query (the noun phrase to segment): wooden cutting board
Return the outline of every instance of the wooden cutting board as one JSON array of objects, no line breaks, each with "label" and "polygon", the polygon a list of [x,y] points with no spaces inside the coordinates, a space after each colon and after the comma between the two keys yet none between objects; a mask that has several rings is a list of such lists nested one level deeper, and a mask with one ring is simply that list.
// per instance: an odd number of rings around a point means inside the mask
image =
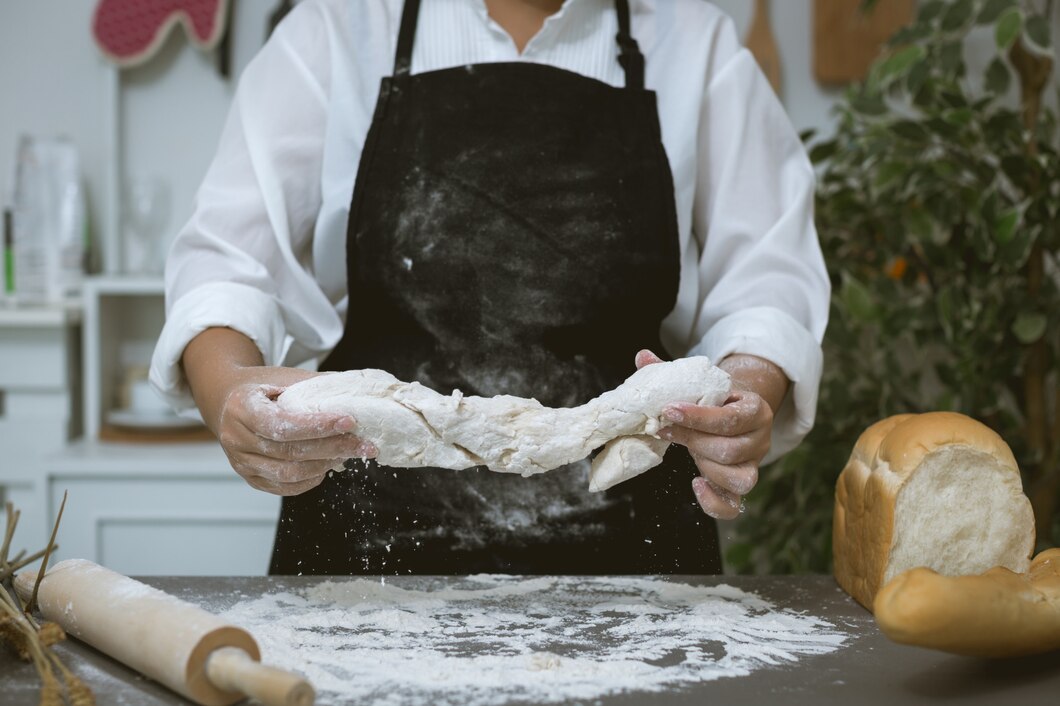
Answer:
[{"label": "wooden cutting board", "polygon": [[780,59],[777,44],[772,28],[770,16],[770,3],[766,0],[756,0],[753,19],[745,41],[745,45],[755,58],[761,69],[766,76],[777,95],[781,95],[781,76]]},{"label": "wooden cutting board", "polygon": [[886,41],[900,28],[910,23],[914,16],[916,0],[879,0],[871,13],[863,13],[861,7],[863,0],[814,0],[814,75],[821,84],[840,85],[863,79],[872,63],[878,56]]}]

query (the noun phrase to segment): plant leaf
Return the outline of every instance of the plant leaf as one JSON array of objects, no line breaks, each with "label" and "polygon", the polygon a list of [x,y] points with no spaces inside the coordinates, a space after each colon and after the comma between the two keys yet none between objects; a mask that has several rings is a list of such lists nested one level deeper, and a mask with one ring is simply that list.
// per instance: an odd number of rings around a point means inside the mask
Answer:
[{"label": "plant leaf", "polygon": [[1012,208],[1002,213],[994,225],[994,235],[995,239],[998,243],[1003,245],[1009,242],[1012,238],[1021,215],[1019,208]]},{"label": "plant leaf", "polygon": [[813,146],[810,151],[809,155],[812,163],[817,164],[831,158],[838,150],[838,143],[834,140],[829,140]]},{"label": "plant leaf", "polygon": [[1038,340],[1044,335],[1047,325],[1047,319],[1044,314],[1037,312],[1023,312],[1018,315],[1011,328],[1012,332],[1021,343],[1025,345],[1030,345]]},{"label": "plant leaf", "polygon": [[913,45],[900,50],[891,55],[880,64],[877,73],[877,77],[881,81],[906,73],[909,69],[925,57],[925,50],[921,46]]},{"label": "plant leaf", "polygon": [[988,67],[985,73],[984,87],[987,92],[994,94],[1004,94],[1008,89],[1011,82],[1011,74],[1005,62],[999,57],[995,57]]},{"label": "plant leaf", "polygon": [[1022,31],[1024,19],[1022,11],[1016,6],[1005,11],[999,19],[995,29],[995,39],[997,46],[1000,50],[1008,50],[1013,43]]},{"label": "plant leaf", "polygon": [[905,86],[909,94],[915,96],[920,91],[927,81],[930,76],[930,67],[927,61],[921,60],[911,67],[906,75]]},{"label": "plant leaf", "polygon": [[904,163],[896,161],[889,161],[879,166],[874,182],[874,186],[880,190],[885,190],[895,182],[905,176],[908,172],[908,168]]},{"label": "plant leaf", "polygon": [[929,0],[921,5],[918,15],[918,22],[922,22],[929,23],[934,21],[941,13],[945,6],[944,0]]},{"label": "plant leaf", "polygon": [[972,0],[958,0],[950,5],[944,14],[940,26],[943,31],[954,31],[962,28],[971,19],[974,9],[974,5]]},{"label": "plant leaf", "polygon": [[913,120],[900,120],[891,124],[890,128],[895,134],[904,139],[916,142],[926,141],[929,137],[929,133],[917,122]]},{"label": "plant leaf", "polygon": [[964,74],[964,45],[963,41],[954,41],[944,45],[938,55],[937,64],[940,70],[947,75],[960,76]]},{"label": "plant leaf", "polygon": [[871,116],[877,116],[886,113],[887,109],[886,105],[882,98],[877,94],[867,92],[863,92],[853,97],[850,102],[852,109],[861,114]]},{"label": "plant leaf", "polygon": [[1049,24],[1043,16],[1039,15],[1033,15],[1027,19],[1025,26],[1026,35],[1034,45],[1042,49],[1049,49],[1051,46],[1051,34]]},{"label": "plant leaf", "polygon": [[925,209],[917,207],[910,210],[907,217],[907,224],[912,234],[920,241],[928,241],[932,236],[934,227],[932,219],[929,213]]},{"label": "plant leaf", "polygon": [[943,120],[952,125],[958,127],[964,127],[970,123],[974,116],[973,112],[971,108],[959,108],[946,111],[942,116]]},{"label": "plant leaf", "polygon": [[943,332],[944,337],[947,343],[952,343],[954,335],[953,321],[956,317],[957,304],[954,290],[952,285],[948,285],[937,295],[935,299],[938,322]]},{"label": "plant leaf", "polygon": [[977,18],[976,23],[981,25],[994,23],[1004,11],[1016,6],[1016,0],[987,0]]},{"label": "plant leaf", "polygon": [[875,317],[875,307],[872,295],[866,287],[853,276],[848,273],[844,273],[843,282],[840,294],[840,298],[846,310],[855,320],[866,321]]}]

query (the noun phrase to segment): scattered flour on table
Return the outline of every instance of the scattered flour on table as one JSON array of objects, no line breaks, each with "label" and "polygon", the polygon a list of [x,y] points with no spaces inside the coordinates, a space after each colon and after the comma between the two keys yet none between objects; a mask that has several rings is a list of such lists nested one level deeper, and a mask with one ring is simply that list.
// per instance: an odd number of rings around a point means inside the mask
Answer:
[{"label": "scattered flour on table", "polygon": [[481,575],[459,580],[403,579],[401,585],[358,579],[324,582],[299,593],[275,593],[241,601],[223,614],[225,618],[248,629],[259,641],[264,662],[304,673],[318,690],[318,703],[409,704],[488,706],[524,701],[552,703],[595,699],[620,692],[653,692],[726,677],[744,676],[762,667],[797,661],[801,656],[827,653],[838,649],[850,637],[831,624],[817,618],[777,607],[751,593],[726,585],[703,587],[651,578],[520,577]]}]

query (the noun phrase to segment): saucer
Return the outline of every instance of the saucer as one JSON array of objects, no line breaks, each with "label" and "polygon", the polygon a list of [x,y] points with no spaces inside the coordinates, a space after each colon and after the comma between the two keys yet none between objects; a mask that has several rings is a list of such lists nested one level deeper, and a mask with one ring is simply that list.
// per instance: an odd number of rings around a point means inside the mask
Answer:
[{"label": "saucer", "polygon": [[110,410],[106,415],[107,423],[121,427],[136,429],[182,429],[202,426],[201,422],[196,419],[188,419],[167,411],[147,411],[127,409]]}]

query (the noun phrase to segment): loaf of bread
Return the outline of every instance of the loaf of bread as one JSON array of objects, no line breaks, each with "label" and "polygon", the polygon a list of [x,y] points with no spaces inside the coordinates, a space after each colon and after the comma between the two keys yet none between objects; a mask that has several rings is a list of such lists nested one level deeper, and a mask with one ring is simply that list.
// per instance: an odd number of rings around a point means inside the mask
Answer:
[{"label": "loaf of bread", "polygon": [[876,619],[885,634],[897,642],[978,657],[1012,657],[1060,649],[1060,549],[1051,549],[1038,554],[1027,573],[1014,573],[1000,566],[976,576],[943,576],[929,569],[918,568],[902,573],[886,584],[876,597],[874,609]]},{"label": "loaf of bread", "polygon": [[1006,442],[988,427],[962,414],[935,412],[917,415],[897,415],[874,424],[862,434],[837,482],[833,534],[834,573],[840,586],[871,611],[879,588],[899,574],[915,567],[926,567],[947,576],[978,574],[997,566],[1019,573],[1027,570],[1035,539],[1033,512],[1024,493],[1018,467]]}]

